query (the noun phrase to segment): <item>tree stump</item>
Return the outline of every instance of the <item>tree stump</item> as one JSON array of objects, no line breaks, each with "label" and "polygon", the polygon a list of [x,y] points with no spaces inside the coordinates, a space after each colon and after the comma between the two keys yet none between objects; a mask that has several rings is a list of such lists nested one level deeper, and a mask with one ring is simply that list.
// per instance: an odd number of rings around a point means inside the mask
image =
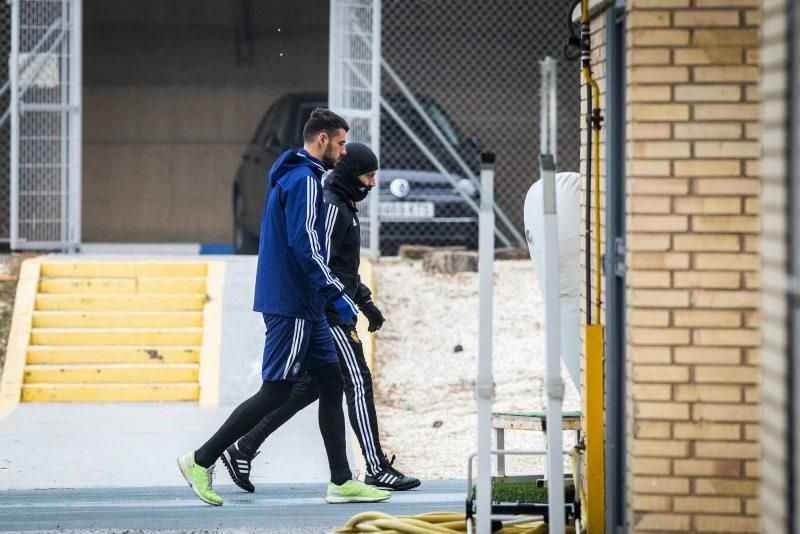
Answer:
[{"label": "tree stump", "polygon": [[424,271],[429,273],[452,274],[460,272],[478,272],[478,253],[470,251],[436,250],[428,253],[424,255],[422,265]]},{"label": "tree stump", "polygon": [[405,258],[414,260],[421,259],[428,253],[433,251],[435,247],[424,245],[420,245],[404,244],[399,246],[398,255]]},{"label": "tree stump", "polygon": [[530,259],[529,250],[525,247],[511,247],[509,248],[499,248],[495,250],[495,260],[523,260]]}]

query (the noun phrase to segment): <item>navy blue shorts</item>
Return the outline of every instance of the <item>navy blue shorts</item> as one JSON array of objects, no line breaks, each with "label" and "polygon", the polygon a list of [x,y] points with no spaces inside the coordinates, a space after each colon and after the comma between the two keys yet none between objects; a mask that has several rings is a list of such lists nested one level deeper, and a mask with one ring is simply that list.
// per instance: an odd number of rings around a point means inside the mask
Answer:
[{"label": "navy blue shorts", "polygon": [[295,381],[300,372],[332,363],[338,364],[339,360],[327,320],[314,321],[263,313],[263,317],[266,328],[262,365],[262,380],[272,382],[282,380]]}]

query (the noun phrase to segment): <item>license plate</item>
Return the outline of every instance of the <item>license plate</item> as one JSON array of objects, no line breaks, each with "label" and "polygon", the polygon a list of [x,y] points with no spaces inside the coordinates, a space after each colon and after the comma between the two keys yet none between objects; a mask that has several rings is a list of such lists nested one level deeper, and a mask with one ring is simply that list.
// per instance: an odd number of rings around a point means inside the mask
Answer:
[{"label": "license plate", "polygon": [[421,218],[432,218],[434,215],[434,204],[431,202],[381,202],[379,211],[382,218],[416,219]]}]

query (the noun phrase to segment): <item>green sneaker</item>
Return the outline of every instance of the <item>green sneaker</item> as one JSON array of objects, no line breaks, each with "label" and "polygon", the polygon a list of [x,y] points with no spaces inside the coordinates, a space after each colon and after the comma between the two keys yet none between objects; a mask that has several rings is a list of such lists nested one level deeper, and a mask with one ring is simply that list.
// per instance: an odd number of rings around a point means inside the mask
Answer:
[{"label": "green sneaker", "polygon": [[327,489],[326,502],[331,503],[368,502],[379,502],[389,499],[391,495],[388,491],[381,490],[363,483],[357,480],[349,480],[340,485],[329,483]]},{"label": "green sneaker", "polygon": [[201,500],[210,505],[221,506],[224,501],[214,491],[212,487],[212,483],[214,467],[213,465],[207,469],[195,463],[194,458],[194,451],[177,460],[180,471],[186,481],[194,492]]}]

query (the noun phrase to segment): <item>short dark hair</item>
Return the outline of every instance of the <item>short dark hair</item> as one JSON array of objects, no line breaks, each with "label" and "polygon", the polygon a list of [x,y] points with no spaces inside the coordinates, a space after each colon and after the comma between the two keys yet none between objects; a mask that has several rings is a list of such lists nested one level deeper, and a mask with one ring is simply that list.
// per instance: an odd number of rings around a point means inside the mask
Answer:
[{"label": "short dark hair", "polygon": [[347,132],[349,131],[349,126],[346,120],[328,109],[322,108],[315,108],[312,112],[307,122],[305,123],[303,131],[303,138],[304,142],[308,142],[313,141],[315,137],[324,131],[332,138],[336,130],[343,129]]}]

